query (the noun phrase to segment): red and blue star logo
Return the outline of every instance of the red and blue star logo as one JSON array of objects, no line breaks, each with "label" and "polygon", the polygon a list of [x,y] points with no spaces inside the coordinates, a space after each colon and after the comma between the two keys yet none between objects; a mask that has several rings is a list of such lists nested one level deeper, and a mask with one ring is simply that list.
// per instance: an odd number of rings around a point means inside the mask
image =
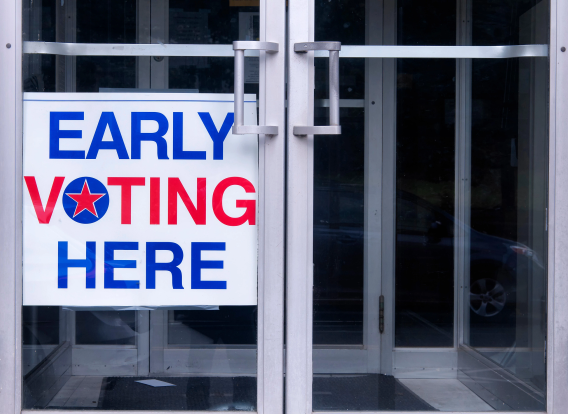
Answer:
[{"label": "red and blue star logo", "polygon": [[72,181],[65,189],[62,201],[65,212],[72,220],[82,224],[88,224],[93,223],[101,219],[107,212],[109,205],[109,195],[105,186],[99,181],[91,177],[81,177]]}]

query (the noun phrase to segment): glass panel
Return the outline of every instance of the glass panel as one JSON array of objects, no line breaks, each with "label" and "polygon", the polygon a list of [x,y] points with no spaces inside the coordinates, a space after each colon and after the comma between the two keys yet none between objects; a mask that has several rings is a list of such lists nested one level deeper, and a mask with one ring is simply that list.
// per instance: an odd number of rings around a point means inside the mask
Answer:
[{"label": "glass panel", "polygon": [[24,377],[33,369],[53,351],[60,343],[60,308],[56,307],[40,306],[25,306],[22,311],[22,333],[23,347],[22,351],[23,355],[22,368]]},{"label": "glass panel", "polygon": [[[80,1],[76,3],[77,28],[76,33],[76,42],[81,43],[136,43],[136,0],[123,0],[125,1],[102,2]],[[136,88],[136,57],[128,57],[80,56],[75,58],[76,62],[76,92],[98,92],[100,88]]]},{"label": "glass panel", "polygon": [[[175,410],[256,411],[256,394],[257,306],[200,306],[158,309],[144,308],[100,308],[23,306],[23,409]],[[55,42],[98,43],[150,43],[231,44],[233,40],[259,40],[259,7],[221,0],[195,1],[160,1],[126,0],[99,2],[87,1],[32,0],[23,2],[24,40]],[[199,58],[54,56],[39,55],[23,55],[24,92],[166,92],[170,89],[180,92],[233,93],[233,58]],[[247,58],[245,70],[247,76],[245,92],[258,94],[258,58]],[[152,387],[134,382],[157,378],[174,386]]]},{"label": "glass panel", "polygon": [[[38,4],[31,1],[23,1],[23,17],[22,21],[23,39],[28,40],[34,40],[52,42],[56,41],[56,10],[57,0],[45,0]],[[50,55],[23,55],[23,90],[26,92],[54,92],[56,89],[56,56]]]},{"label": "glass panel", "polygon": [[[169,0],[169,33],[170,43],[185,44],[231,44],[235,40],[259,40],[259,7],[246,6],[242,7],[227,7],[227,0],[202,0],[189,2],[181,0]],[[169,62],[169,89],[192,89],[204,92],[233,93],[234,66],[232,59],[203,57],[170,57]],[[252,57],[245,57],[245,93],[258,93],[258,58]],[[243,2],[244,5],[252,2]]]},{"label": "glass panel", "polygon": [[[418,0],[397,0],[396,5],[398,10],[397,17],[397,26],[398,44],[413,45],[454,45],[456,36],[455,27],[455,2],[449,2],[445,0],[434,0],[426,2]],[[376,25],[366,20],[375,12],[381,8],[381,2],[389,6],[389,1],[343,1],[315,0],[315,14],[316,18],[315,39],[321,41],[328,40],[339,41],[344,45],[368,45],[377,44],[372,39],[377,37],[375,33],[366,36],[365,29]]]},{"label": "glass panel", "polygon": [[[363,172],[360,167],[363,163],[364,145],[363,117],[364,113],[363,108],[343,108],[340,112],[344,133],[340,136],[316,136],[314,164],[314,290],[313,338],[314,345],[329,346],[336,345],[361,347],[363,343],[363,269],[364,179]],[[327,108],[317,108],[316,113],[325,113]],[[315,119],[327,122],[325,114]]]},{"label": "glass panel", "polygon": [[[505,369],[539,397],[533,409],[544,409],[546,382],[545,354],[547,317],[546,312],[547,204],[548,138],[548,63],[546,58],[474,61],[472,74],[471,232],[470,237],[469,290],[467,296],[469,324],[466,331],[466,342],[484,356]],[[488,30],[502,44],[544,44],[548,42],[548,5],[544,1],[518,2],[500,5],[485,1],[474,5],[473,11],[478,23],[473,26],[473,44],[485,44],[493,42]],[[511,17],[506,20],[496,19],[494,10]],[[527,408],[519,403],[521,409]]]},{"label": "glass panel", "polygon": [[[547,93],[538,94],[531,100],[529,88],[535,82],[547,83],[547,63],[545,59],[475,62],[473,68],[472,164],[469,308],[469,344],[495,362],[524,379],[528,380],[543,393],[546,388],[544,354],[546,339],[546,242],[547,156]],[[543,110],[535,107],[539,100]]]},{"label": "glass panel", "polygon": [[[340,136],[314,136],[313,251],[313,407],[314,411],[389,410],[414,411],[540,411],[545,409],[546,271],[547,106],[548,64],[546,58],[458,61],[454,59],[383,59],[341,58],[340,63]],[[341,41],[343,45],[380,44],[417,45],[456,45],[457,2],[437,1],[315,1],[315,40]],[[485,1],[473,2],[473,45],[548,44],[547,1]],[[315,59],[315,125],[328,125],[328,60]],[[503,387],[502,367],[509,375]],[[452,397],[439,402],[449,391]],[[472,113],[463,111],[462,102]]]},{"label": "glass panel", "polygon": [[395,347],[452,347],[454,340],[454,233],[455,121],[455,60],[436,60],[398,59],[397,75],[396,170],[396,198]]},{"label": "glass panel", "polygon": [[[364,307],[363,286],[364,187],[364,127],[365,65],[362,59],[340,59],[340,93],[342,105],[340,112],[343,134],[339,136],[315,136],[314,156],[313,275],[314,280],[313,321],[313,342],[315,347],[361,348],[363,344]],[[316,0],[316,40],[327,40],[340,41],[344,44],[365,44],[365,2],[331,2]],[[314,125],[329,125],[329,104],[325,102],[329,97],[329,76],[327,59],[316,59]],[[318,409],[319,403],[314,394],[314,409]],[[314,391],[317,386],[318,379],[314,379]],[[351,99],[349,105],[345,99]]]},{"label": "glass panel", "polygon": [[[386,68],[369,59],[340,59],[340,113],[342,132],[341,136],[316,136],[314,150],[314,270],[313,337],[314,349],[313,408],[317,410],[428,410],[433,408],[390,374],[381,369],[379,318],[379,297],[381,293],[381,259],[380,245],[385,242],[374,218],[389,201],[379,199],[390,197],[397,210],[389,220],[396,223],[395,245],[391,247],[391,254],[396,254],[395,277],[390,283],[395,283],[395,330],[388,326],[396,346],[453,346],[454,287],[453,250],[455,88],[455,62],[451,60],[399,60],[395,75],[397,101],[387,101],[384,83],[382,96],[376,84],[380,84]],[[382,28],[366,11],[378,7],[370,2],[336,2],[316,1],[316,40],[338,40],[345,44],[369,44]],[[425,6],[423,2],[404,1],[398,3],[398,44],[455,44],[455,7],[448,7],[448,3]],[[329,123],[327,106],[328,90],[327,59],[316,59],[315,124],[325,125]],[[396,164],[385,165],[380,150],[383,132],[389,123],[396,123],[396,136],[390,136],[396,143]],[[383,171],[396,171],[396,187],[393,194],[381,193],[380,169],[371,167],[375,163],[383,166]],[[395,119],[382,119],[376,109],[396,104]],[[331,367],[325,362],[330,358],[335,361]],[[434,274],[436,283],[428,283]]]},{"label": "glass panel", "polygon": [[449,2],[446,0],[436,0],[425,2],[418,0],[398,0],[396,3],[398,11],[397,14],[397,44],[402,45],[446,45],[450,46],[456,44],[456,6],[457,2]]},{"label": "glass panel", "polygon": [[75,314],[75,324],[76,328],[75,341],[76,345],[135,345],[136,330],[135,317],[135,311],[77,311]]},{"label": "glass panel", "polygon": [[505,2],[498,0],[475,0],[472,4],[472,45],[508,45],[531,44],[544,44],[548,43],[549,2],[545,0],[514,0]]},{"label": "glass panel", "polygon": [[[395,347],[453,347],[454,317],[454,230],[455,124],[455,61],[438,59],[397,59],[396,122],[396,194],[395,297]],[[398,45],[456,45],[456,6],[445,1],[426,2],[408,0],[398,3],[397,41]]]},{"label": "glass panel", "polygon": [[204,310],[182,310],[168,311],[168,344],[177,346],[197,344],[206,345],[243,345],[256,346],[257,306],[220,306],[216,311]]}]

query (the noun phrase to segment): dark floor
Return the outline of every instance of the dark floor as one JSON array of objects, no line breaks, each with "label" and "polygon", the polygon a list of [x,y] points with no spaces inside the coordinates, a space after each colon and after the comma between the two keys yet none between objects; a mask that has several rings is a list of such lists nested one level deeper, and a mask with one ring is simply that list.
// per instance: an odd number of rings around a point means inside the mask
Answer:
[{"label": "dark floor", "polygon": [[392,376],[377,374],[356,375],[318,376],[313,377],[313,411],[320,411],[330,410],[337,411],[426,411],[438,411],[413,393]]},{"label": "dark floor", "polygon": [[98,408],[106,410],[199,410],[222,411],[256,411],[256,378],[252,377],[159,377],[160,380],[176,385],[172,387],[160,387],[156,388],[135,382],[137,380],[148,379],[148,377],[106,377],[103,382]]},{"label": "dark floor", "polygon": [[[47,408],[54,409],[142,410],[176,410],[241,411],[256,411],[256,377],[156,377],[161,381],[175,385],[166,387],[154,387],[136,382],[140,380],[147,380],[149,377],[84,377],[94,383],[88,384],[78,376],[68,390],[63,390],[51,402]],[[416,395],[392,376],[374,374],[364,375],[315,376],[313,380],[313,411],[331,410],[336,411],[350,411],[354,410],[369,411],[373,410],[390,411],[438,411]]]}]

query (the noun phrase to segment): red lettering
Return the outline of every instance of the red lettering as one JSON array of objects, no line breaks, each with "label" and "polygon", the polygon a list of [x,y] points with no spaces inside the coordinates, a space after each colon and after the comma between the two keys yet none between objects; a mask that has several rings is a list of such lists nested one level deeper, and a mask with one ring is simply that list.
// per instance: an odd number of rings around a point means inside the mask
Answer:
[{"label": "red lettering", "polygon": [[160,223],[160,177],[151,177],[150,180],[150,225],[159,225]]},{"label": "red lettering", "polygon": [[245,191],[247,193],[255,193],[255,189],[252,183],[244,178],[240,177],[230,177],[221,181],[214,190],[212,201],[214,214],[220,222],[228,226],[238,226],[243,224],[248,221],[249,225],[255,225],[256,219],[256,200],[236,200],[236,207],[246,208],[245,212],[240,217],[234,218],[227,215],[223,208],[223,197],[225,192],[228,187],[235,185],[241,186]]},{"label": "red lettering", "polygon": [[177,223],[177,197],[178,193],[183,202],[194,221],[198,225],[206,225],[206,178],[197,178],[197,208],[193,203],[189,197],[179,178],[174,177],[172,178],[168,178],[168,224],[172,225]]},{"label": "red lettering", "polygon": [[121,224],[131,224],[131,206],[132,186],[145,186],[145,177],[108,177],[107,185],[116,185],[121,187]]},{"label": "red lettering", "polygon": [[56,203],[64,181],[64,177],[55,177],[48,198],[45,210],[43,208],[36,181],[34,176],[25,176],[24,178],[36,213],[39,223],[45,224],[49,223]]}]

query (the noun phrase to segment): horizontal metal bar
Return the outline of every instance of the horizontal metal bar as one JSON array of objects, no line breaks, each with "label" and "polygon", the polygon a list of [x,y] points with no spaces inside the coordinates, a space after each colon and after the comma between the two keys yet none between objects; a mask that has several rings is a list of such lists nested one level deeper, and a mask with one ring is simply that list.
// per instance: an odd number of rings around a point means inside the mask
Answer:
[{"label": "horizontal metal bar", "polygon": [[328,126],[293,126],[293,134],[297,136],[316,135],[341,135],[341,126],[337,125],[332,125]]},{"label": "horizontal metal bar", "polygon": [[[474,58],[494,59],[528,57],[546,57],[549,55],[548,50],[548,45],[537,44],[533,45],[497,46],[363,46],[350,46],[342,45],[342,49],[339,53],[339,58],[445,58],[449,59],[464,58]],[[313,56],[321,58],[327,58],[330,54],[326,51],[315,51]]]},{"label": "horizontal metal bar", "polygon": [[[23,47],[23,53],[32,54],[47,54],[69,56],[189,56],[212,57],[234,57],[233,45],[207,44],[112,44],[72,43],[38,42],[25,41]],[[259,57],[259,50],[245,50],[245,56],[250,57]]]},{"label": "horizontal metal bar", "polygon": [[[364,108],[365,104],[364,99],[340,99],[339,104],[340,108]],[[320,107],[327,108],[330,104],[329,99],[316,99],[315,102],[315,107]]]},{"label": "horizontal metal bar", "polygon": [[256,50],[265,51],[268,53],[274,53],[278,52],[279,48],[279,44],[274,42],[249,41],[233,41],[233,50]]},{"label": "horizontal metal bar", "polygon": [[[234,57],[233,45],[203,44],[100,44],[78,43],[33,42],[25,41],[22,52],[29,54],[47,54],[71,56],[194,56],[217,57]],[[343,45],[339,54],[340,58],[487,58],[491,59],[525,57],[548,57],[548,45],[489,46],[347,46]],[[250,57],[259,56],[259,50],[246,50],[244,55]],[[329,51],[315,51],[315,57],[329,57]]]},{"label": "horizontal metal bar", "polygon": [[304,53],[312,50],[327,51],[337,51],[341,50],[341,42],[323,41],[318,42],[314,42],[294,43],[294,51],[298,53]]},{"label": "horizontal metal bar", "polygon": [[247,125],[234,125],[232,129],[232,133],[236,135],[256,134],[277,135],[278,133],[278,126],[269,126]]}]

